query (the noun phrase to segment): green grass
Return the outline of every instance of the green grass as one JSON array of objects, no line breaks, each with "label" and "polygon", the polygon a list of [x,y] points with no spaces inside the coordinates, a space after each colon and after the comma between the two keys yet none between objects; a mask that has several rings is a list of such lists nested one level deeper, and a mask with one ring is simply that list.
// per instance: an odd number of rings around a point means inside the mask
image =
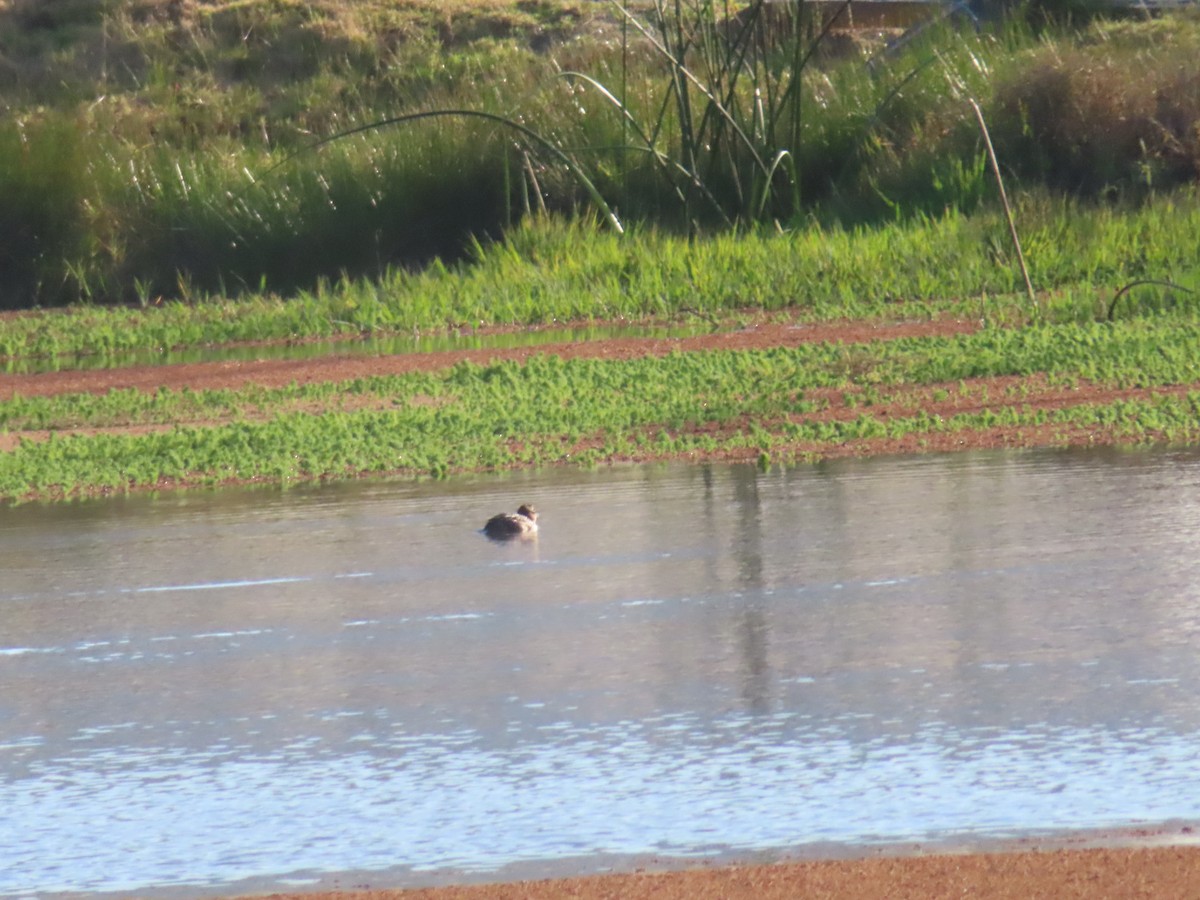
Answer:
[{"label": "green grass", "polygon": [[[868,68],[863,52],[807,57],[812,35],[766,53],[718,40],[721,31],[676,30],[674,49],[728,115],[696,90],[685,99],[683,70],[640,42],[621,41],[614,4],[462,0],[456,3],[235,2],[172,5],[156,0],[121,3],[81,0],[48,8],[31,0],[15,0],[0,9],[0,187],[0,308],[83,301],[106,303],[312,291],[319,280],[382,278],[391,268],[459,258],[474,238],[499,237],[543,202],[551,213],[573,214],[593,207],[581,182],[561,162],[569,157],[625,220],[690,230],[758,219],[801,228],[808,219],[850,225],[973,210],[993,197],[967,97],[983,104],[1006,173],[1030,187],[1046,184],[1090,198],[1141,197],[1195,180],[1199,155],[1193,127],[1200,104],[1191,62],[1200,48],[1200,17],[1181,15],[1150,23],[1097,21],[1084,28],[1033,29],[1019,22],[975,32],[938,31],[882,67]],[[524,123],[543,143],[463,117],[394,125],[295,155],[316,140],[390,116],[447,108],[469,109]],[[592,83],[562,76],[566,69],[587,74],[619,100],[646,139]],[[680,6],[711,22],[709,4],[691,0]],[[745,50],[745,75],[729,57]]]},{"label": "green grass", "polygon": [[[456,471],[564,463],[587,464],[607,459],[721,449],[757,449],[775,456],[781,448],[1001,425],[1111,427],[1132,438],[1192,439],[1200,422],[1195,399],[1166,398],[1054,411],[1027,410],[1022,395],[988,398],[983,411],[942,420],[925,414],[880,419],[871,411],[901,388],[925,385],[948,386],[981,377],[1042,374],[1065,386],[1082,380],[1117,387],[1153,387],[1195,383],[1200,379],[1193,351],[1200,337],[1200,318],[1175,314],[1114,323],[1042,325],[1018,329],[992,329],[950,338],[919,338],[853,345],[825,344],[757,351],[686,354],[626,361],[572,360],[537,356],[527,364],[459,365],[441,372],[277,389],[142,394],[126,391],[100,396],[19,398],[0,405],[0,427],[7,430],[97,428],[134,424],[174,425],[155,433],[70,435],[30,442],[0,456],[0,496],[12,499],[35,494],[126,489],[180,478],[215,483],[232,478],[271,481],[340,477],[388,471],[437,476]],[[857,413],[818,423],[804,418],[826,403],[805,395],[818,388],[856,388]],[[210,427],[172,424],[211,419],[224,422]]]},{"label": "green grass", "polygon": [[[436,330],[465,325],[549,323],[583,319],[671,317],[687,312],[718,316],[745,309],[783,310],[809,320],[849,317],[926,317],[941,313],[1017,323],[1035,316],[1023,296],[1001,216],[952,214],[880,227],[849,229],[809,226],[783,235],[756,230],[693,241],[644,228],[626,239],[583,223],[540,222],[516,230],[505,243],[477,247],[473,262],[448,268],[436,265],[418,273],[389,268],[381,278],[340,281],[287,299],[266,295],[240,301],[212,300],[115,309],[96,306],[0,319],[0,356],[11,358],[93,355],[199,346],[249,340],[274,340]],[[1196,289],[1200,244],[1200,198],[1190,190],[1132,208],[1086,209],[1077,202],[1029,196],[1017,211],[1034,284],[1045,294],[1041,315],[1052,321],[1086,321],[1105,317],[1115,291],[1136,279],[1157,279]],[[1166,303],[1194,309],[1200,296],[1149,285],[1133,292],[1116,306],[1120,317]]]}]

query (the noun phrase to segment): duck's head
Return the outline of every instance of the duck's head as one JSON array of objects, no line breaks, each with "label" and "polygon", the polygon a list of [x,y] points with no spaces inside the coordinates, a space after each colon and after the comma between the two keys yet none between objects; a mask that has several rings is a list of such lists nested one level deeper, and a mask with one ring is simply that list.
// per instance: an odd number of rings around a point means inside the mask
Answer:
[{"label": "duck's head", "polygon": [[537,522],[538,514],[535,508],[532,504],[523,504],[518,508],[517,513],[535,522]]}]

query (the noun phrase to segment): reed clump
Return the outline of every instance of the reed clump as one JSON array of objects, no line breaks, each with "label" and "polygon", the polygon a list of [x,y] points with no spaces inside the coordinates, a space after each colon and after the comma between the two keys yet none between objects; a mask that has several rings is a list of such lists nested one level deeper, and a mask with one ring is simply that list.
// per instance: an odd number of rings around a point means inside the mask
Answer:
[{"label": "reed clump", "polygon": [[[1200,93],[1190,61],[1200,49],[1200,18],[1180,13],[1149,22],[1067,19],[1033,28],[1021,17],[973,29],[951,23],[928,31],[894,55],[866,42],[832,53],[825,19],[770,24],[762,0],[737,5],[709,0],[573,3],[461,0],[451,3],[344,2],[203,4],[163,0],[46,4],[14,0],[0,9],[0,179],[7,199],[0,209],[1,308],[78,302],[153,304],[164,300],[311,292],[321,281],[388,280],[391,271],[469,257],[474,242],[501,238],[528,216],[616,211],[621,220],[702,234],[728,227],[854,226],[987,208],[993,196],[967,99],[979,101],[1015,190],[1069,190],[1082,199],[1140,198],[1195,180]],[[458,109],[491,119],[428,115]],[[314,143],[346,132],[356,135],[307,151]],[[373,122],[399,119],[404,124],[363,130]]]}]

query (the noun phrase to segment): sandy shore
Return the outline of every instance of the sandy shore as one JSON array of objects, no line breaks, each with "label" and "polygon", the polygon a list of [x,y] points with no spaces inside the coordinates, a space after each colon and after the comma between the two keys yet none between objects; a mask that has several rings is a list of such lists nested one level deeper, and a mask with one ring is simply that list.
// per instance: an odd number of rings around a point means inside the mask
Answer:
[{"label": "sandy shore", "polygon": [[1039,850],[912,856],[886,856],[867,859],[701,867],[672,872],[626,874],[403,890],[363,890],[316,894],[274,894],[275,900],[486,900],[538,900],[624,898],[655,900],[771,900],[819,898],[863,900],[928,900],[932,898],[1039,898],[1099,900],[1103,898],[1200,898],[1200,846],[1170,846]]},{"label": "sandy shore", "polygon": [[586,871],[584,860],[521,868],[523,863],[500,873],[492,883],[457,883],[452,874],[425,883],[439,886],[399,889],[371,883],[370,875],[326,882],[326,886],[301,893],[274,893],[271,900],[582,900],[785,900],[930,900],[934,898],[1085,898],[1089,900],[1139,898],[1200,900],[1200,822],[1178,821],[1151,826],[1090,830],[952,846],[911,843],[870,848],[841,845],[811,845],[785,858],[762,856],[735,861],[688,862],[650,857],[641,862],[613,859],[592,870],[618,873],[570,877],[571,872]]}]

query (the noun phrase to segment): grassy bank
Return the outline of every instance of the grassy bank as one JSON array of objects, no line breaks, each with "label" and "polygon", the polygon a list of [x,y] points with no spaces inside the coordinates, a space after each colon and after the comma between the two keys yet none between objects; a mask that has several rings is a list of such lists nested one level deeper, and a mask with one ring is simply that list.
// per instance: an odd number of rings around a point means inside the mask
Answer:
[{"label": "grassy bank", "polygon": [[[1198,289],[1196,260],[1200,260],[1200,200],[1191,189],[1128,208],[1085,208],[1077,201],[1028,197],[1017,211],[1032,280],[1042,294],[1035,308],[1022,293],[1022,279],[1002,215],[947,215],[855,230],[813,225],[783,234],[758,229],[693,241],[649,229],[621,238],[596,225],[540,222],[519,229],[505,243],[480,246],[472,263],[413,272],[393,270],[383,279],[345,280],[288,298],[262,296],[241,301],[173,302],[141,308],[82,307],[67,312],[0,318],[0,356],[10,358],[95,355],[254,340],[285,340],[391,332],[433,331],[462,326],[687,315],[726,316],[745,309],[780,310],[811,320],[862,317],[958,315],[995,321],[1092,321],[1107,317],[1114,295],[1125,285],[1144,278]],[[1147,285],[1125,295],[1112,312],[1118,317],[1163,306],[1195,307],[1200,296],[1162,285]]]},{"label": "grassy bank", "polygon": [[[405,2],[76,2],[53,6],[0,1],[0,182],[0,307],[85,300],[68,308],[0,316],[0,357],[12,363],[52,357],[61,367],[125,352],[593,320],[687,320],[727,332],[743,318],[773,315],[799,322],[972,322],[974,333],[749,351],[718,350],[628,361],[541,358],[378,379],[215,392],[178,390],[13,398],[0,404],[0,498],[61,497],[184,484],[335,478],[382,472],[439,476],[458,471],[670,457],[788,460],[851,452],[967,446],[991,433],[997,442],[1195,441],[1200,423],[1200,378],[1191,357],[1200,335],[1200,208],[1195,65],[1200,17],[1179,15],[1149,21],[1073,20],[1025,14],[976,29],[949,23],[892,52],[878,39],[824,33],[819,22],[773,25],[700,0],[628,18],[625,3]],[[1023,252],[1014,243],[971,102],[977,102],[999,155]]]},{"label": "grassy bank", "polygon": [[[454,472],[564,463],[589,464],[616,459],[750,454],[763,459],[811,458],[862,441],[968,433],[993,427],[1107,431],[1120,440],[1193,440],[1200,425],[1200,392],[1156,390],[1200,383],[1193,354],[1200,332],[1196,317],[1176,314],[1111,323],[1043,325],[1014,329],[991,328],[967,335],[753,351],[693,353],[618,362],[537,356],[529,364],[460,365],[440,372],[269,390],[127,393],[14,399],[0,405],[0,428],[17,433],[38,430],[77,432],[44,439],[23,439],[17,449],[0,455],[0,495],[10,499],[231,480],[288,481],[383,472],[439,476]],[[1048,384],[1061,394],[1084,384],[1134,392],[1097,403],[1086,397],[1046,405],[1037,400]],[[949,401],[951,413],[931,412],[931,405]]]},{"label": "grassy bank", "polygon": [[[0,6],[0,233],[0,308],[79,301],[136,303],[313,291],[320,281],[379,279],[386,291],[399,267],[461,256],[476,236],[497,238],[540,208],[567,213],[596,208],[579,175],[626,221],[700,231],[755,221],[794,229],[811,220],[852,225],[974,209],[995,197],[968,98],[979,100],[1009,178],[1087,198],[1138,198],[1192,181],[1196,173],[1194,57],[1200,48],[1200,23],[1193,17],[1046,26],[1024,19],[974,28],[936,28],[899,54],[883,55],[880,41],[822,38],[818,30],[728,32],[722,4],[684,3],[686,21],[657,21],[634,3],[635,20],[625,20],[620,3],[459,0],[453,2],[201,3],[9,0]],[[495,117],[433,117],[365,132],[306,153],[317,140],[390,117],[458,108]]]}]

